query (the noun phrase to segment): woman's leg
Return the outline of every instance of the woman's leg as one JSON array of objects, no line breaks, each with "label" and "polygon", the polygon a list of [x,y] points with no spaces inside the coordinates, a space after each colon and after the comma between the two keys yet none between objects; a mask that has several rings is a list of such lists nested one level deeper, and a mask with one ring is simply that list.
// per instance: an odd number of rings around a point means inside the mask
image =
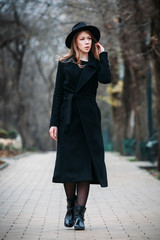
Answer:
[{"label": "woman's leg", "polygon": [[75,197],[76,183],[72,182],[68,183],[64,183],[64,187],[67,199],[70,200],[74,199]]},{"label": "woman's leg", "polygon": [[74,224],[74,210],[76,198],[75,195],[76,183],[64,183],[64,187],[67,199],[67,212],[65,216],[64,223],[65,226],[68,227],[72,227]]},{"label": "woman's leg", "polygon": [[78,182],[77,185],[77,206],[85,206],[87,201],[90,187],[90,183],[88,182]]},{"label": "woman's leg", "polygon": [[[90,183],[88,182],[78,182],[77,185],[77,204],[75,205],[81,206],[85,206],[87,201],[90,187]],[[64,183],[64,187],[67,198],[67,199],[71,200],[74,199],[75,195],[76,187],[76,183],[72,183],[72,182],[70,183]]]},{"label": "woman's leg", "polygon": [[88,197],[89,192],[90,184],[89,182],[81,182],[77,183],[77,204],[74,211],[74,226],[75,230],[83,230],[85,229],[84,220],[84,214],[86,209],[85,207]]}]

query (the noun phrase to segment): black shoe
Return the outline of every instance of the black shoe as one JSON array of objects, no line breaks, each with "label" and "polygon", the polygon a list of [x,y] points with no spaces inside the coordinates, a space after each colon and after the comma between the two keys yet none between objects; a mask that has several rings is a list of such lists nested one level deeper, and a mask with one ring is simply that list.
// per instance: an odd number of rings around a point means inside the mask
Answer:
[{"label": "black shoe", "polygon": [[67,212],[65,216],[64,223],[65,227],[73,227],[74,223],[74,210],[75,202],[77,197],[75,195],[74,199],[71,200],[67,199]]},{"label": "black shoe", "polygon": [[76,206],[74,210],[74,229],[77,230],[83,230],[85,229],[84,220],[84,215],[86,208],[83,206]]}]

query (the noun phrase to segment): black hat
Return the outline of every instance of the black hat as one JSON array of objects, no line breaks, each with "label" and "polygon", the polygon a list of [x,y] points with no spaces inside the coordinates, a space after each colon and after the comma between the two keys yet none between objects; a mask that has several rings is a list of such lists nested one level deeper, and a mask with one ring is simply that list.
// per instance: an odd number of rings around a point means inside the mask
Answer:
[{"label": "black hat", "polygon": [[87,26],[84,22],[81,22],[77,23],[77,24],[73,26],[72,31],[67,37],[65,41],[66,46],[69,48],[71,48],[71,43],[73,38],[76,33],[86,30],[90,31],[93,36],[94,36],[97,41],[98,42],[100,38],[100,32],[98,28],[94,26],[88,25]]}]

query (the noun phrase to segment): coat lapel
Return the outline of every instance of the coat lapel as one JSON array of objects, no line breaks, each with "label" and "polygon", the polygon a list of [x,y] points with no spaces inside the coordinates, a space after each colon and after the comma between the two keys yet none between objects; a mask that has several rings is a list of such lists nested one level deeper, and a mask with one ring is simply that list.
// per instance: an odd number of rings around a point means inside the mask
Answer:
[{"label": "coat lapel", "polygon": [[76,91],[77,93],[87,82],[95,73],[97,69],[97,62],[95,58],[91,55],[89,57],[89,61],[87,65],[84,69],[84,70],[80,76],[77,86]]}]

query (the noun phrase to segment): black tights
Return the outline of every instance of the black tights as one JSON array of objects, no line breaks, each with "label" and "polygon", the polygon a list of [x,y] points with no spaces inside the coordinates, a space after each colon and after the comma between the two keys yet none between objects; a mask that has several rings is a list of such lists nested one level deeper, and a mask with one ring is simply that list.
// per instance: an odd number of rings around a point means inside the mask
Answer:
[{"label": "black tights", "polygon": [[70,182],[72,183],[64,183],[64,188],[66,193],[67,199],[72,200],[74,197],[77,190],[77,201],[76,205],[79,206],[85,206],[87,201],[88,196],[90,187],[90,183],[88,182],[82,182],[74,183]]}]

